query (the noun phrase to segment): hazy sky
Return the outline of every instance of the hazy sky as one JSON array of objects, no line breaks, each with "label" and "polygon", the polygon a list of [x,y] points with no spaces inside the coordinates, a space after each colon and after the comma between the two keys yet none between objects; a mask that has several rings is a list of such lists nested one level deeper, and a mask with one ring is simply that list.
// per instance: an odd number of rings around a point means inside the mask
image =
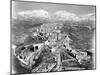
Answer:
[{"label": "hazy sky", "polygon": [[74,13],[78,15],[82,15],[90,13],[95,13],[95,6],[81,5],[74,5],[70,4],[72,5],[68,4],[60,4],[46,3],[42,3],[38,2],[40,3],[36,2],[32,2],[20,1],[13,1],[12,4],[13,10],[13,14],[16,14],[17,12],[29,10],[39,9],[43,9],[49,12],[49,13],[53,13],[60,10],[64,10],[69,12]]}]

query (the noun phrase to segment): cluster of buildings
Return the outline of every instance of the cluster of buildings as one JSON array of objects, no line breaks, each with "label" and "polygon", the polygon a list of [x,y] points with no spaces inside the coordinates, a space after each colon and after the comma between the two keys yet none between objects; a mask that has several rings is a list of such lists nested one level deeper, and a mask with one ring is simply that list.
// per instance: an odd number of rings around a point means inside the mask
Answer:
[{"label": "cluster of buildings", "polygon": [[[55,54],[56,57],[53,59],[58,63],[54,64],[56,65],[55,71],[59,69],[61,65],[62,60],[61,56],[61,52],[63,52],[63,50],[68,50],[68,53],[69,51],[71,55],[71,53],[75,56],[77,53],[75,50],[73,50],[69,44],[72,40],[70,39],[67,33],[61,33],[61,29],[63,25],[60,23],[47,23],[40,26],[42,27],[38,28],[37,27],[37,32],[32,33],[32,37],[34,38],[35,37],[39,38],[37,37],[41,37],[41,40],[46,38],[48,39],[41,43],[35,43],[35,42],[28,45],[24,45],[19,48],[14,49],[17,51],[18,50],[16,49],[21,50],[21,54],[20,52],[19,55],[17,57],[21,62],[27,66],[32,68],[32,64],[33,66],[36,62],[37,64],[37,61],[39,58],[41,54],[44,49],[45,46],[50,47],[50,50],[51,54]],[[79,57],[78,56],[76,57],[79,63],[81,62],[81,58],[85,58],[83,57],[88,58],[85,60],[87,60],[90,58],[86,56],[88,55],[84,54],[85,53],[85,52],[83,53],[84,55]],[[24,47],[24,48],[21,47],[25,46]],[[50,67],[49,71],[51,69]],[[76,54],[74,53],[76,52]],[[53,67],[55,67],[54,65]]]}]

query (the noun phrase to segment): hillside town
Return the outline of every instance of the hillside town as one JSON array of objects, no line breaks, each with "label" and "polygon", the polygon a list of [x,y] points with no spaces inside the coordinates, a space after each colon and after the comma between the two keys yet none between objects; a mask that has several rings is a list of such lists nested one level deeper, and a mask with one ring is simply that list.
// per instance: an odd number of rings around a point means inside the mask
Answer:
[{"label": "hillside town", "polygon": [[31,70],[32,73],[37,72],[51,72],[60,71],[77,70],[82,70],[87,69],[91,61],[92,57],[91,58],[92,53],[87,50],[77,49],[73,48],[70,44],[73,40],[69,38],[69,34],[61,31],[61,30],[63,26],[63,24],[61,23],[45,23],[43,24],[35,30],[37,31],[35,32],[31,32],[31,34],[30,34],[25,38],[24,38],[23,42],[19,44],[19,45],[14,48],[14,56],[19,60],[21,65],[26,68],[30,70]]}]

